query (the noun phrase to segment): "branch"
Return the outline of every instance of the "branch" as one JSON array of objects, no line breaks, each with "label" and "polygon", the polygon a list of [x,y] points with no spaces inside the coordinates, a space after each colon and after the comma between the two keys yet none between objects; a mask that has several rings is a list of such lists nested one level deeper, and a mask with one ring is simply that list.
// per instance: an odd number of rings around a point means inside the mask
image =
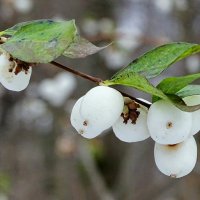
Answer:
[{"label": "branch", "polygon": [[89,75],[76,70],[72,69],[69,67],[63,65],[54,61],[50,62],[51,64],[66,71],[70,72],[85,79],[86,79],[98,84],[103,81],[102,80],[102,79],[95,77]]}]

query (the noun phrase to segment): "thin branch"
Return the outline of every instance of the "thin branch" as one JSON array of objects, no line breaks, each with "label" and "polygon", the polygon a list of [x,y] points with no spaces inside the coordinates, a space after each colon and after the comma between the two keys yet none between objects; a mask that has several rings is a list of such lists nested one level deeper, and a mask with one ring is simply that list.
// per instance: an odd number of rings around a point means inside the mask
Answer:
[{"label": "thin branch", "polygon": [[72,69],[69,67],[63,65],[54,61],[52,61],[51,64],[66,71],[70,72],[85,79],[86,79],[98,84],[103,81],[102,80],[102,79],[95,77],[89,75],[76,70]]},{"label": "thin branch", "polygon": [[114,199],[113,195],[106,186],[105,180],[99,172],[93,158],[92,158],[91,154],[89,150],[88,143],[83,141],[81,141],[79,145],[79,147],[78,151],[80,160],[84,167],[87,173],[93,187],[100,200],[114,200],[115,198]]},{"label": "thin branch", "polygon": [[[97,77],[94,77],[79,71],[73,69],[69,67],[63,65],[55,61],[53,61],[49,63],[52,64],[52,65],[57,67],[74,74],[75,75],[83,78],[93,82],[99,85],[99,84],[104,81],[103,80]],[[148,108],[149,108],[151,104],[149,104],[132,96],[128,94],[118,90],[123,96],[128,97],[138,103]]]}]

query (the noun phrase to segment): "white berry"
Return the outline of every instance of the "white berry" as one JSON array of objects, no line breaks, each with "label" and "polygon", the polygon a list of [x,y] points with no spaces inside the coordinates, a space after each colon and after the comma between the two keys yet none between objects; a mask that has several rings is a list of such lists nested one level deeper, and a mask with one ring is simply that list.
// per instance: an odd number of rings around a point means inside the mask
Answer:
[{"label": "white berry", "polygon": [[189,136],[191,128],[192,122],[192,117],[191,113],[181,111],[172,104],[164,100],[160,100],[152,104],[149,110],[147,118],[147,125],[152,139],[161,144],[176,144],[181,142],[185,140]]},{"label": "white berry", "polygon": [[136,110],[140,112],[135,124],[129,119],[127,123],[128,124],[124,123],[124,120],[122,116],[120,116],[118,120],[116,122],[112,127],[116,137],[122,141],[127,142],[136,142],[141,141],[146,139],[151,136],[150,135],[147,126],[147,109],[140,105],[140,106],[141,107]]},{"label": "white berry", "polygon": [[1,54],[0,57],[0,81],[5,88],[9,90],[15,91],[19,91],[23,90],[28,86],[30,79],[32,71],[32,70],[31,66],[27,71],[23,70],[15,74],[15,72],[17,65],[15,62],[11,62],[6,54]]},{"label": "white berry", "polygon": [[70,120],[72,125],[76,130],[82,136],[89,139],[93,138],[99,135],[102,131],[94,124],[90,123],[90,121],[86,121],[81,117],[80,113],[80,109],[81,103],[83,99],[83,97],[82,97],[78,99],[78,100],[75,104],[73,108],[71,113],[71,117]]},{"label": "white berry", "polygon": [[[200,128],[200,122],[199,124],[200,114],[200,110],[196,110],[198,111],[192,112],[192,126],[190,134],[193,135],[199,132]],[[183,98],[184,102],[189,106],[192,106],[200,104],[200,95],[192,95],[194,96],[190,96]]]},{"label": "white berry", "polygon": [[104,86],[97,86],[86,93],[81,104],[80,112],[82,117],[87,121],[90,121],[92,125],[93,124],[94,124],[104,130],[111,127],[117,120],[121,114],[123,110],[124,102],[123,97],[120,92],[112,88]]},{"label": "white berry", "polygon": [[189,138],[183,142],[175,145],[162,145],[157,143],[155,144],[154,153],[155,162],[159,170],[164,174],[171,177],[175,178],[179,178],[184,176],[190,173],[194,167],[196,163],[197,159],[197,146],[194,138],[192,137]]}]

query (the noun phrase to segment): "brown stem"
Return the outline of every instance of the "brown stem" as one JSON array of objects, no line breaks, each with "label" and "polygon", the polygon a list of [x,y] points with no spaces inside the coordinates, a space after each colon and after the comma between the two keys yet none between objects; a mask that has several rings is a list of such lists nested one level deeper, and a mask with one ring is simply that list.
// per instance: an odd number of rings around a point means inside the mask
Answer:
[{"label": "brown stem", "polygon": [[98,84],[103,81],[102,80],[102,79],[95,77],[89,75],[76,70],[72,69],[69,67],[63,65],[54,61],[52,61],[51,64],[66,71],[70,72],[85,79],[86,79]]},{"label": "brown stem", "polygon": [[[49,62],[53,65],[64,70],[74,74],[78,76],[91,81],[99,85],[99,84],[104,81],[103,80],[99,78],[91,76],[82,72],[72,69],[69,67],[68,67],[56,62],[57,61],[51,61],[53,62]],[[148,108],[150,107],[150,104],[147,103],[142,101],[142,100],[137,99],[134,97],[121,91],[119,91],[123,96],[128,97],[133,100],[142,105]]]}]

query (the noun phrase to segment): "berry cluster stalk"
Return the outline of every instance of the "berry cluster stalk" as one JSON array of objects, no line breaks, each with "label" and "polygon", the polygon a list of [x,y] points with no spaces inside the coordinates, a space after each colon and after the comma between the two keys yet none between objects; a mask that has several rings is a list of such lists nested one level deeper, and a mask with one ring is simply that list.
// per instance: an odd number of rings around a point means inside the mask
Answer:
[{"label": "berry cluster stalk", "polygon": [[[94,77],[90,75],[84,73],[73,69],[69,67],[63,65],[55,61],[52,61],[51,64],[55,66],[71,73],[75,75],[83,78],[93,82],[99,85],[103,82],[103,80],[97,77]],[[138,103],[148,108],[150,107],[150,104],[147,103],[132,96],[130,96],[130,95],[123,92],[119,91],[122,95],[128,97],[132,99]]]}]

